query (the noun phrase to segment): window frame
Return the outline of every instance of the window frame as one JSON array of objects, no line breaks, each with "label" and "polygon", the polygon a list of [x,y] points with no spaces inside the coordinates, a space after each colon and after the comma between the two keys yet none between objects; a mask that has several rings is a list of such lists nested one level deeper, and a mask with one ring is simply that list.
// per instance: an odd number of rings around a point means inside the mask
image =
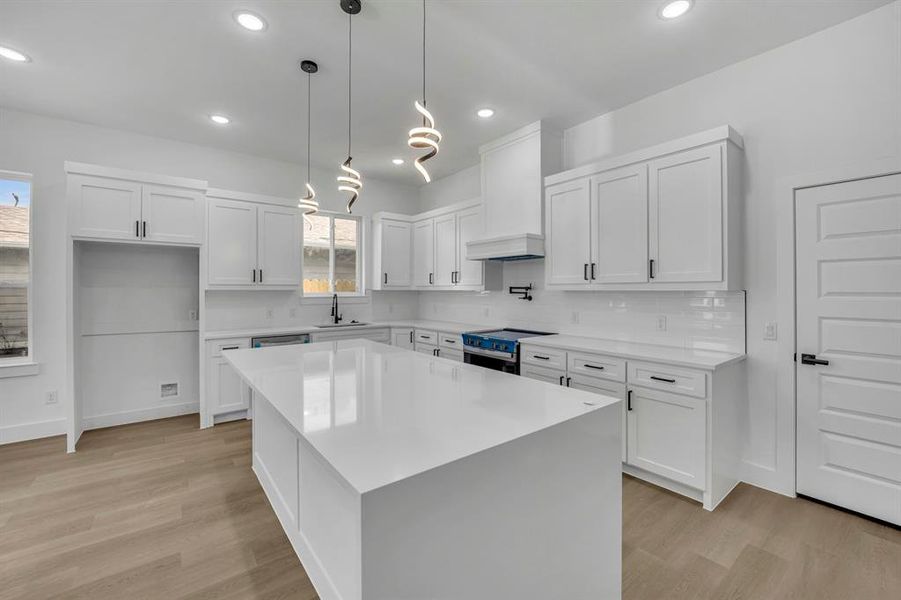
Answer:
[{"label": "window frame", "polygon": [[[361,215],[350,215],[343,213],[331,211],[319,211],[312,216],[329,218],[330,226],[329,265],[329,286],[333,291],[322,293],[308,293],[304,291],[305,270],[304,265],[304,252],[306,232],[305,226],[302,222],[301,241],[301,269],[300,298],[306,302],[329,301],[335,293],[340,297],[351,300],[356,298],[360,301],[368,301],[368,294],[365,286],[366,234],[366,220]],[[353,292],[334,292],[335,262],[335,219],[341,219],[356,222],[356,247],[357,254],[356,271],[357,291]]]},{"label": "window frame", "polygon": [[33,175],[28,173],[4,170],[0,170],[0,179],[25,182],[29,187],[28,259],[28,270],[26,286],[26,299],[27,355],[23,357],[0,357],[0,378],[5,377],[36,374],[36,370],[28,367],[36,367],[37,363],[35,355],[34,330],[34,299],[33,295],[34,283],[35,250],[34,237],[34,188]]}]

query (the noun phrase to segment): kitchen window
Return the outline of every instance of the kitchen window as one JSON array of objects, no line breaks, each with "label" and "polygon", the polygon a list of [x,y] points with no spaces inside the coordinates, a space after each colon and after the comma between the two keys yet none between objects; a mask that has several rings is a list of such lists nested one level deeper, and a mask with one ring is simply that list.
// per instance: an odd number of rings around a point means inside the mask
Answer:
[{"label": "kitchen window", "polygon": [[305,216],[303,222],[303,293],[304,297],[328,296],[336,293],[342,296],[364,296],[362,276],[362,221],[359,217],[347,216],[320,212],[316,214]]},{"label": "kitchen window", "polygon": [[33,363],[32,321],[33,317],[32,279],[31,268],[32,261],[31,242],[32,221],[31,217],[32,195],[31,175],[0,170],[0,368]]}]

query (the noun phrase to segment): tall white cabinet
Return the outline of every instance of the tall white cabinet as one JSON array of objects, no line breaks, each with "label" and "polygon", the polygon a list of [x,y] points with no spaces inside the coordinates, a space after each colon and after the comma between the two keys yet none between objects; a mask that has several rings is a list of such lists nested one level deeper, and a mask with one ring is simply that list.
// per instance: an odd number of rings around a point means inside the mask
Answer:
[{"label": "tall white cabinet", "polygon": [[411,258],[411,238],[412,226],[408,217],[400,215],[394,217],[381,215],[376,215],[373,219],[373,277],[371,283],[372,290],[409,289],[412,283],[413,265]]},{"label": "tall white cabinet", "polygon": [[295,207],[265,202],[262,200],[278,201],[270,198],[222,190],[210,190],[208,204],[207,287],[211,289],[246,289],[256,287],[271,289],[295,289],[301,284],[301,215]]},{"label": "tall white cabinet", "polygon": [[551,289],[588,290],[742,290],[741,245],[741,216],[740,157],[744,142],[728,125],[662,145],[547,177],[545,195],[546,251],[546,284]]}]

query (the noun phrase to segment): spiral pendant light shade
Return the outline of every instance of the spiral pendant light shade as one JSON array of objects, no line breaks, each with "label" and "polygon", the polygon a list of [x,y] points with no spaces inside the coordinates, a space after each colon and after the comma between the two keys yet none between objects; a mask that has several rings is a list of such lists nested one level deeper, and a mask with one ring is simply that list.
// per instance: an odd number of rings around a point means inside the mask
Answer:
[{"label": "spiral pendant light shade", "polygon": [[423,0],[422,51],[422,102],[414,101],[414,107],[420,114],[422,118],[422,126],[409,129],[408,147],[418,150],[428,151],[414,160],[414,166],[424,179],[426,183],[430,183],[431,178],[423,163],[437,155],[439,151],[442,135],[435,127],[435,121],[433,115],[426,108],[426,4]]},{"label": "spiral pendant light shade", "polygon": [[305,184],[307,195],[299,199],[298,206],[304,216],[316,213],[319,209],[319,202],[315,200],[316,194],[311,182],[311,74],[318,72],[318,65],[314,62],[309,60],[305,60],[301,62],[301,70],[306,73],[308,77],[308,101],[307,105],[308,109],[307,130],[307,180]]},{"label": "spiral pendant light shade", "polygon": [[352,102],[352,15],[359,13],[361,9],[361,4],[359,0],[340,0],[339,4],[344,12],[348,13],[348,147],[347,158],[339,167],[342,173],[336,178],[338,183],[338,190],[350,194],[346,207],[347,214],[351,214],[353,205],[359,197],[362,189],[362,178],[360,172],[351,167],[352,158],[351,154]]}]

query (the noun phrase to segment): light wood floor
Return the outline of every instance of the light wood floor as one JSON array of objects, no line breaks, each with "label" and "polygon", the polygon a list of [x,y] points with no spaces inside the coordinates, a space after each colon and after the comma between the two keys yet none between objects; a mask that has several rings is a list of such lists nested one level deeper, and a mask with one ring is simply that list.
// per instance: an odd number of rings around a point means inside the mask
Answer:
[{"label": "light wood floor", "polygon": [[[316,594],[282,532],[250,468],[250,430],[248,422],[234,422],[200,432],[195,415],[85,433],[75,455],[66,455],[62,437],[0,447],[0,598],[181,599],[316,599]],[[630,600],[665,599],[901,599],[901,531],[805,500],[787,498],[742,484],[714,513],[706,513],[699,505],[635,479],[624,477],[624,598]]]}]

